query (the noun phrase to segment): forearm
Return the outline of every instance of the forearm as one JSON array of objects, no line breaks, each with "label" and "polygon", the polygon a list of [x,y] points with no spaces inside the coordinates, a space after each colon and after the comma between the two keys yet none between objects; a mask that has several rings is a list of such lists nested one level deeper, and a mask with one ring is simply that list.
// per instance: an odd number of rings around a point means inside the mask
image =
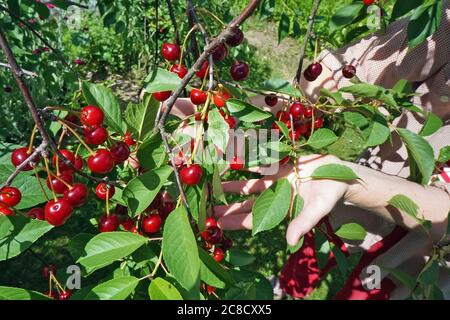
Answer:
[{"label": "forearm", "polygon": [[350,185],[344,197],[345,200],[359,207],[364,208],[381,215],[393,221],[398,224],[411,229],[417,228],[419,223],[405,212],[401,212],[389,205],[388,202],[393,196],[400,194],[407,196],[415,202],[419,207],[418,216],[429,220],[433,223],[432,234],[434,240],[437,241],[445,234],[447,223],[447,216],[450,209],[450,197],[446,192],[438,188],[431,186],[425,186],[397,177],[388,175],[378,171],[352,163],[347,163],[358,175],[362,181],[355,182]]}]

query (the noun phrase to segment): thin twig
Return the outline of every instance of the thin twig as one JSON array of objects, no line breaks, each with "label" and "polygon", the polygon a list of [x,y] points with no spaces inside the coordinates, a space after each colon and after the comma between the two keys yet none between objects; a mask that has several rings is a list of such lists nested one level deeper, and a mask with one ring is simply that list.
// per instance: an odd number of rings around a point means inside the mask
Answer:
[{"label": "thin twig", "polygon": [[[195,34],[196,33],[192,33],[191,36],[190,52],[192,52],[193,57],[192,55],[193,60],[197,60],[199,56],[199,49]],[[189,27],[191,29],[195,24],[195,20],[192,14],[194,12],[192,0],[187,0],[187,11]]]},{"label": "thin twig", "polygon": [[[27,76],[31,77],[35,77],[39,76],[37,74],[33,72],[28,70],[22,69],[22,73],[26,75]],[[7,63],[0,62],[0,67],[2,67],[6,68],[11,69],[11,66]]]},{"label": "thin twig", "polygon": [[174,29],[175,36],[175,40],[177,44],[178,45],[182,44],[181,43],[179,32],[176,19],[171,0],[166,0],[167,5],[168,7],[170,19]]}]

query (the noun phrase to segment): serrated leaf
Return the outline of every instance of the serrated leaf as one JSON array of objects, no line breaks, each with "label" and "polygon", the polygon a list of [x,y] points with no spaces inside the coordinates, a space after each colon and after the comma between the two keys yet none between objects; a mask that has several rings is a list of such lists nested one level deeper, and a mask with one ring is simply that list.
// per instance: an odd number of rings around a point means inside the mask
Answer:
[{"label": "serrated leaf", "polygon": [[338,137],[336,136],[332,130],[326,128],[322,128],[318,130],[317,130],[312,134],[308,140],[308,145],[315,149],[320,149],[329,145],[330,145],[336,141],[337,141]]},{"label": "serrated leaf", "polygon": [[430,223],[428,220],[424,220],[423,218],[418,216],[418,214],[419,206],[412,200],[408,197],[404,195],[400,194],[394,196],[388,201],[388,205],[389,204],[401,211],[405,212],[406,213],[412,217],[418,222],[426,229],[427,229],[431,228]]},{"label": "serrated leaf", "polygon": [[434,114],[435,113],[429,112],[426,120],[424,124],[419,133],[419,135],[423,137],[432,135],[436,132],[443,126],[443,122],[441,118]]},{"label": "serrated leaf", "polygon": [[320,231],[316,229],[316,231],[314,234],[314,241],[315,249],[317,260],[317,265],[319,269],[320,269],[324,268],[328,261],[330,255],[331,249],[330,243],[325,235]]},{"label": "serrated leaf", "polygon": [[146,172],[130,181],[123,192],[123,197],[128,205],[130,216],[133,217],[143,212],[151,203],[164,184],[165,184],[172,172],[172,167],[168,166],[164,166],[151,171]]},{"label": "serrated leaf", "polygon": [[404,285],[404,286],[410,290],[414,289],[416,285],[416,279],[407,274],[400,270],[392,268],[381,266],[381,268],[386,270],[387,271]]},{"label": "serrated leaf", "polygon": [[290,204],[291,194],[291,186],[288,180],[286,178],[279,180],[273,185],[262,193],[256,200],[252,208],[253,222],[253,227],[252,234],[255,235],[262,231],[270,230],[276,226],[284,219],[288,212]]},{"label": "serrated leaf", "polygon": [[346,111],[348,112],[343,112],[344,120],[348,123],[358,127],[358,128],[362,129],[367,126],[368,126],[369,122],[366,117],[364,117],[361,113],[357,112],[350,112]]},{"label": "serrated leaf", "polygon": [[229,99],[226,103],[228,110],[241,121],[248,122],[256,122],[264,120],[270,118],[272,114],[246,102],[236,99]]},{"label": "serrated leaf", "polygon": [[126,125],[122,118],[120,106],[118,99],[114,95],[111,90],[100,84],[95,84],[87,82],[82,82],[82,91],[85,98],[88,104],[100,107],[104,112],[105,118],[105,122],[108,126],[110,130],[125,134],[126,129]]},{"label": "serrated leaf", "polygon": [[135,289],[140,280],[132,276],[122,276],[105,282],[100,284],[96,286],[89,292],[85,298],[85,300],[125,300]]},{"label": "serrated leaf", "polygon": [[361,12],[364,8],[364,3],[351,3],[353,4],[346,5],[338,8],[335,12],[330,21],[330,31],[332,32],[341,27],[343,27],[351,23],[359,16]]},{"label": "serrated leaf", "polygon": [[362,98],[372,98],[383,102],[388,105],[393,107],[397,106],[397,103],[393,96],[393,94],[388,90],[380,86],[366,83],[358,83],[350,86],[344,87],[339,89],[339,91],[349,93],[355,96]]},{"label": "serrated leaf", "polygon": [[145,237],[129,232],[108,232],[106,233],[101,233],[92,238],[86,245],[84,249],[84,255],[76,261],[88,269],[100,268],[108,265],[131,254],[148,241]]},{"label": "serrated leaf", "polygon": [[441,148],[439,153],[438,160],[439,163],[445,163],[449,161],[450,159],[450,146],[446,146],[442,148]]},{"label": "serrated leaf", "polygon": [[151,281],[149,288],[149,295],[152,300],[183,300],[182,296],[175,286],[174,286],[169,282],[159,277]]},{"label": "serrated leaf", "polygon": [[213,257],[209,255],[206,251],[199,247],[199,256],[201,261],[200,272],[200,276],[202,281],[208,284],[218,288],[225,288],[227,283],[230,284],[234,284],[234,280],[227,270],[221,267],[220,264],[215,261]]},{"label": "serrated leaf", "polygon": [[134,133],[138,140],[145,140],[150,134],[154,126],[156,116],[159,106],[159,102],[150,95],[145,99],[145,102],[137,104],[131,103],[128,105],[125,111],[125,120],[128,126],[128,129]]},{"label": "serrated leaf", "polygon": [[390,130],[387,122],[385,118],[378,114],[375,114],[372,118],[370,127],[368,132],[369,132],[368,138],[366,144],[367,147],[372,147],[383,144],[388,138],[390,134]]},{"label": "serrated leaf", "polygon": [[148,75],[144,81],[146,85],[145,90],[150,93],[157,92],[166,91],[170,91],[176,89],[181,83],[182,79],[178,77],[178,75],[174,73],[167,70],[161,68],[157,68]]},{"label": "serrated leaf", "polygon": [[311,174],[311,178],[316,179],[329,179],[343,181],[347,181],[359,179],[355,172],[350,168],[344,165],[336,164],[327,164],[319,167],[315,169],[313,173]]},{"label": "serrated leaf", "polygon": [[300,90],[296,88],[288,81],[283,79],[279,79],[275,78],[276,79],[270,79],[265,81],[261,84],[259,89],[263,91],[269,91],[288,95],[292,97],[301,97],[302,95]]},{"label": "serrated leaf", "polygon": [[77,260],[85,254],[85,248],[87,244],[94,236],[93,234],[84,233],[80,233],[71,238],[71,239],[68,245],[68,249],[71,255],[75,261]]},{"label": "serrated leaf", "polygon": [[182,286],[187,290],[193,293],[198,292],[200,284],[200,260],[196,240],[188,220],[186,209],[183,207],[177,207],[168,217],[165,223],[164,228],[162,245],[162,249],[164,261],[169,271]]},{"label": "serrated leaf", "polygon": [[278,27],[278,44],[289,34],[290,24],[290,20],[288,16],[284,13],[282,13],[280,19]]},{"label": "serrated leaf", "polygon": [[289,133],[290,133],[289,129],[285,123],[281,121],[276,120],[275,122],[282,133],[284,137],[290,140]]},{"label": "serrated leaf", "polygon": [[30,219],[20,215],[16,215],[10,216],[0,215],[0,261],[8,260],[18,255],[27,249],[43,235],[54,227],[45,221],[34,219]]},{"label": "serrated leaf", "polygon": [[361,241],[365,239],[366,235],[366,230],[360,225],[356,223],[348,223],[339,227],[339,229],[334,233],[340,237],[349,240],[356,240]]},{"label": "serrated leaf", "polygon": [[439,269],[440,269],[438,261],[434,258],[432,258],[432,261],[429,261],[419,275],[417,281],[425,285],[431,285],[436,284],[438,283],[439,275]]},{"label": "serrated leaf", "polygon": [[2,286],[0,286],[0,300],[50,300],[50,298],[38,292],[21,288]]},{"label": "serrated leaf", "polygon": [[252,264],[256,259],[255,257],[246,252],[241,251],[234,249],[228,249],[225,256],[225,261],[226,261],[236,267],[240,267]]},{"label": "serrated leaf", "polygon": [[167,158],[167,154],[160,134],[155,134],[144,141],[139,148],[137,153],[137,157],[141,166],[142,166],[146,169],[150,170],[161,167],[166,162]]},{"label": "serrated leaf", "polygon": [[394,5],[391,16],[390,21],[394,21],[410,12],[414,9],[418,7],[419,5],[423,4],[424,0],[397,0]]},{"label": "serrated leaf", "polygon": [[410,49],[414,48],[425,41],[426,38],[434,33],[438,28],[441,22],[443,1],[428,1],[423,4],[415,9],[412,15],[409,20],[407,31],[408,45]]},{"label": "serrated leaf", "polygon": [[207,139],[221,150],[225,151],[228,143],[229,137],[229,127],[227,123],[217,109],[212,109],[208,114],[208,122]]}]

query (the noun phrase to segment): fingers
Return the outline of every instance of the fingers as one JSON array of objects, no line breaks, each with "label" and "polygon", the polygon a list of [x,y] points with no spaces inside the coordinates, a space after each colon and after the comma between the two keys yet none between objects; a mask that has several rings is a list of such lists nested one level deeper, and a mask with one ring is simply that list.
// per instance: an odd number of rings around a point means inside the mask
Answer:
[{"label": "fingers", "polygon": [[232,181],[222,182],[223,191],[226,193],[232,193],[244,195],[247,195],[255,193],[259,193],[270,187],[274,182],[272,179],[250,179],[252,180]]},{"label": "fingers", "polygon": [[[195,106],[192,103],[189,98],[178,98],[175,103],[171,110],[170,114],[174,115],[182,119],[183,119],[194,114],[196,110]],[[167,108],[164,102],[163,109]]]},{"label": "fingers", "polygon": [[218,223],[217,221],[219,227],[225,230],[232,230],[251,229],[252,227],[252,215],[249,211],[248,213],[236,214],[230,215],[226,215],[220,218],[219,217]]},{"label": "fingers", "polygon": [[246,201],[239,203],[234,203],[230,205],[219,205],[214,207],[214,213],[217,218],[223,217],[223,216],[235,214],[246,213],[251,211],[253,206],[254,200],[246,200]]}]

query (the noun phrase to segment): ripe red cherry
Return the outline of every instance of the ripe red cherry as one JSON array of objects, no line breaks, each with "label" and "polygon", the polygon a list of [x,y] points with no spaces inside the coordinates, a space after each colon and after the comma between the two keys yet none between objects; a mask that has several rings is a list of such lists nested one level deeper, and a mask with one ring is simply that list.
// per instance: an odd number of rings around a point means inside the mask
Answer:
[{"label": "ripe red cherry", "polygon": [[203,79],[206,75],[209,69],[209,65],[208,61],[204,61],[200,69],[195,74],[198,78]]},{"label": "ripe red cherry", "polygon": [[200,105],[205,103],[207,99],[207,93],[199,89],[192,89],[192,91],[190,93],[190,98],[191,102],[195,105]]},{"label": "ripe red cherry", "polygon": [[108,138],[108,132],[104,127],[100,126],[95,126],[97,127],[86,127],[84,130],[84,135],[85,139],[88,144],[95,145],[97,146],[103,144]]},{"label": "ripe red cherry", "polygon": [[170,213],[175,209],[175,204],[172,202],[166,202],[164,203],[163,203],[159,210],[159,213],[161,217],[163,220],[167,218]]},{"label": "ripe red cherry", "polygon": [[316,120],[315,118],[314,125],[314,129],[317,129],[322,128],[324,123],[323,118],[317,118]]},{"label": "ripe red cherry", "polygon": [[[57,155],[54,155],[52,159],[53,165],[56,169],[56,164],[58,161],[59,170],[62,171],[68,171],[73,169],[68,165],[61,159],[60,158],[59,160]],[[59,151],[61,152],[60,153],[73,164],[75,163],[75,158],[74,154],[71,151],[63,149]]]},{"label": "ripe red cherry", "polygon": [[37,208],[32,208],[32,209],[28,211],[26,215],[32,219],[45,220],[45,216],[44,209],[39,207],[35,207]]},{"label": "ripe red cherry", "polygon": [[323,68],[321,64],[317,62],[312,64],[308,67],[310,70],[310,74],[315,78],[317,78],[322,72]]},{"label": "ripe red cherry", "polygon": [[128,159],[130,155],[130,148],[125,142],[119,141],[113,145],[111,146],[110,151],[116,163],[121,163]]},{"label": "ripe red cherry", "polygon": [[230,68],[230,73],[233,80],[238,81],[244,80],[246,79],[248,75],[250,70],[248,65],[245,62],[241,61],[235,61]]},{"label": "ripe red cherry", "polygon": [[308,81],[311,82],[315,81],[317,77],[315,77],[312,73],[310,66],[309,66],[304,70],[303,74],[304,78]]},{"label": "ripe red cherry", "polygon": [[277,104],[278,100],[277,96],[275,94],[271,94],[266,96],[265,97],[265,101],[266,105],[270,106],[271,107],[275,106]]},{"label": "ripe red cherry", "polygon": [[96,186],[96,190],[95,191],[97,197],[102,200],[106,200],[107,193],[108,191],[108,196],[110,200],[114,195],[115,193],[115,188],[113,185],[109,185],[109,187],[106,183],[102,182]]},{"label": "ripe red cherry", "polygon": [[305,109],[304,105],[298,102],[295,102],[291,105],[289,113],[293,116],[294,120],[300,120],[303,115],[305,111]]},{"label": "ripe red cherry", "polygon": [[49,279],[50,275],[51,274],[55,275],[57,270],[56,266],[53,264],[49,264],[51,265],[45,265],[42,269],[42,277],[47,280]]},{"label": "ripe red cherry", "polygon": [[354,77],[356,74],[356,68],[352,65],[346,65],[342,70],[343,75],[344,77],[349,79]]},{"label": "ripe red cherry", "polygon": [[314,110],[312,107],[306,107],[304,111],[304,116],[307,118],[312,118]]},{"label": "ripe red cherry", "polygon": [[83,158],[82,160],[81,156],[76,156],[75,159],[74,164],[75,168],[78,168],[76,169],[81,170],[83,167],[84,163],[83,162]]},{"label": "ripe red cherry", "polygon": [[0,215],[8,215],[6,216],[14,215],[14,211],[10,208],[4,204],[2,203],[0,203]]},{"label": "ripe red cherry", "polygon": [[240,159],[239,159],[237,155],[233,156],[232,160],[231,160],[229,165],[232,170],[240,170],[244,168],[244,161]]},{"label": "ripe red cherry", "polygon": [[290,116],[288,112],[284,111],[281,111],[281,110],[276,113],[276,119],[279,121],[284,121],[282,122],[289,121],[290,121]]},{"label": "ripe red cherry", "polygon": [[214,61],[217,62],[224,60],[228,54],[228,49],[225,44],[221,44],[215,48],[212,54],[213,58]]},{"label": "ripe red cherry", "polygon": [[228,125],[230,129],[234,129],[236,127],[237,123],[236,118],[232,116],[227,116],[224,118]]},{"label": "ripe red cherry", "polygon": [[161,92],[156,92],[152,93],[152,96],[157,100],[161,102],[165,101],[166,100],[171,96],[172,92],[173,91],[163,91]]},{"label": "ripe red cherry", "polygon": [[223,232],[219,227],[215,226],[212,227],[207,229],[201,232],[200,234],[203,239],[207,242],[214,245],[221,242],[223,237]]},{"label": "ripe red cherry", "polygon": [[86,126],[101,126],[103,122],[104,118],[104,114],[102,110],[98,107],[89,105],[83,108],[82,107],[80,118],[81,123]]},{"label": "ripe red cherry", "polygon": [[60,199],[48,201],[44,208],[45,216],[45,220],[51,224],[55,226],[60,226],[64,224],[69,218],[73,212],[73,208],[69,201],[61,197]]},{"label": "ripe red cherry", "polygon": [[55,300],[58,299],[58,296],[55,290],[51,291],[47,291],[43,294],[50,298]]},{"label": "ripe red cherry", "polygon": [[171,61],[175,61],[179,59],[180,59],[181,52],[180,47],[176,44],[166,42],[164,43],[163,43],[161,51],[162,55],[166,60]]},{"label": "ripe red cherry", "polygon": [[217,222],[214,217],[207,217],[205,221],[205,225],[206,229],[208,229],[212,227],[217,227]]},{"label": "ripe red cherry", "polygon": [[188,70],[184,65],[180,64],[175,64],[170,68],[170,72],[175,73],[182,79],[188,72]]},{"label": "ripe red cherry", "polygon": [[[29,153],[27,147],[22,147],[13,151],[11,155],[11,160],[12,164],[16,167],[18,166],[28,158],[34,150],[34,149]],[[31,162],[24,167],[23,166],[22,171],[28,171],[33,169]],[[36,163],[39,162],[39,157],[37,157],[32,161]]]},{"label": "ripe red cherry", "polygon": [[157,214],[152,214],[144,219],[142,223],[142,228],[145,233],[150,234],[155,233],[159,231],[162,223],[162,221],[161,217]]},{"label": "ripe red cherry", "polygon": [[212,294],[216,291],[216,287],[215,287],[208,285],[207,286],[207,292],[210,296]]},{"label": "ripe red cherry", "polygon": [[117,230],[120,224],[119,217],[115,214],[111,214],[107,215],[105,214],[100,218],[98,226],[100,232],[112,232]]},{"label": "ripe red cherry", "polygon": [[242,31],[239,28],[235,27],[231,30],[233,34],[226,42],[229,46],[234,47],[240,45],[244,39],[244,35]]},{"label": "ripe red cherry", "polygon": [[230,95],[227,91],[223,91],[221,92],[217,92],[217,93],[213,95],[213,101],[215,105],[219,108],[221,108],[225,106],[226,102],[230,97]]},{"label": "ripe red cherry", "polygon": [[[53,175],[50,176],[52,177],[48,177],[46,182],[47,186],[49,189],[53,189],[55,193],[62,194],[69,188],[67,186],[64,182],[66,182],[67,184],[71,185],[73,181],[73,177],[70,171],[64,171],[57,176]],[[63,182],[61,181],[61,180],[65,181]]]},{"label": "ripe red cherry", "polygon": [[224,252],[221,248],[217,247],[214,249],[213,256],[214,260],[217,262],[219,262],[223,260],[224,256]]},{"label": "ripe red cherry", "polygon": [[67,289],[59,293],[59,300],[69,300],[72,295],[72,291]]},{"label": "ripe red cherry", "polygon": [[90,170],[94,173],[107,174],[105,173],[111,172],[115,165],[115,162],[111,152],[105,149],[99,149],[95,154],[89,157],[87,163]]},{"label": "ripe red cherry", "polygon": [[371,5],[376,1],[374,0],[363,0],[363,3],[367,6]]},{"label": "ripe red cherry", "polygon": [[182,182],[187,185],[194,186],[192,185],[197,185],[200,181],[202,177],[203,173],[203,171],[200,165],[196,164],[192,164],[190,165],[184,166],[180,171],[180,177]]},{"label": "ripe red cherry", "polygon": [[301,135],[299,131],[295,129],[294,129],[293,133],[291,129],[289,132],[289,138],[292,140],[297,141],[300,137]]},{"label": "ripe red cherry", "polygon": [[88,189],[86,185],[81,183],[74,183],[71,188],[64,191],[64,199],[68,200],[71,204],[71,205],[75,207],[79,207],[83,205],[87,202],[88,194]]},{"label": "ripe red cherry", "polygon": [[0,189],[0,202],[5,204],[10,207],[13,207],[19,203],[21,199],[21,194],[20,190],[14,187],[11,187],[7,186]]},{"label": "ripe red cherry", "polygon": [[131,231],[135,225],[135,221],[132,218],[128,217],[126,219],[121,222],[121,226],[127,231]]},{"label": "ripe red cherry", "polygon": [[299,132],[300,135],[303,135],[307,133],[309,128],[308,127],[306,123],[304,123],[297,125],[295,128],[295,130]]},{"label": "ripe red cherry", "polygon": [[129,146],[132,146],[136,144],[136,140],[134,140],[130,132],[127,131],[124,136],[123,139],[125,143]]}]

